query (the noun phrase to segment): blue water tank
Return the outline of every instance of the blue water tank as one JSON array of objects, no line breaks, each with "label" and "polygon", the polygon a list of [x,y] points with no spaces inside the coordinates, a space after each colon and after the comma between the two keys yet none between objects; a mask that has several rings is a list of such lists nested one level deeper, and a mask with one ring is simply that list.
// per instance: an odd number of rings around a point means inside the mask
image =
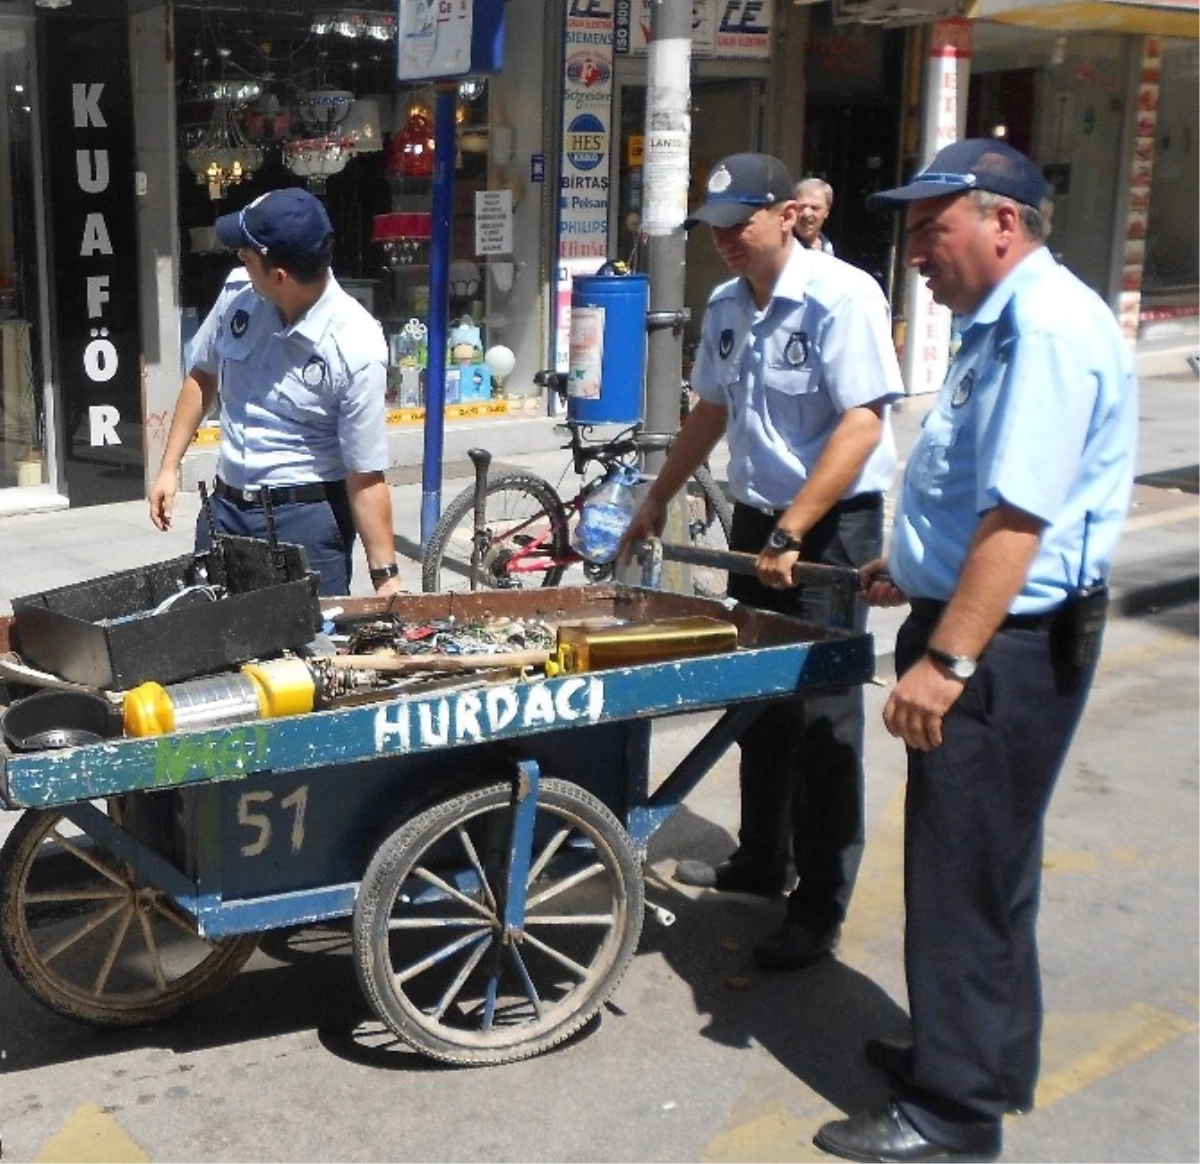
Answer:
[{"label": "blue water tank", "polygon": [[646,357],[646,318],[649,301],[649,281],[643,274],[598,274],[573,278],[567,411],[567,423],[626,425],[640,423],[643,417],[644,380]]}]

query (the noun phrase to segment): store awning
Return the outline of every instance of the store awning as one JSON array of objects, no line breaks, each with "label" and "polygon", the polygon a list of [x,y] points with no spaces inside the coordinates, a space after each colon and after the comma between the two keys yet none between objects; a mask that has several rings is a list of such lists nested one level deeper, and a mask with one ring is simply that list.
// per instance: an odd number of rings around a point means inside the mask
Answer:
[{"label": "store awning", "polygon": [[1060,32],[1103,31],[1135,34],[1194,38],[1200,35],[1200,0],[1039,0],[973,0],[967,14],[973,19],[985,19]]}]

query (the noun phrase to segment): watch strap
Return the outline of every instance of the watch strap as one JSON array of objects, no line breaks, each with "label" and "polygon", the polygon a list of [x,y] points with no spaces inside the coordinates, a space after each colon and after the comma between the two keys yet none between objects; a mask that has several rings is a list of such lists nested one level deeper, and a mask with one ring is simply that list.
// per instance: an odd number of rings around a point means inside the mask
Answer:
[{"label": "watch strap", "polygon": [[927,646],[925,653],[932,659],[947,669],[957,678],[965,680],[973,675],[977,667],[977,660],[968,656],[954,655],[932,646]]},{"label": "watch strap", "polygon": [[374,583],[380,583],[386,581],[391,578],[398,576],[400,572],[398,564],[393,562],[387,565],[369,568],[369,574],[370,580]]}]

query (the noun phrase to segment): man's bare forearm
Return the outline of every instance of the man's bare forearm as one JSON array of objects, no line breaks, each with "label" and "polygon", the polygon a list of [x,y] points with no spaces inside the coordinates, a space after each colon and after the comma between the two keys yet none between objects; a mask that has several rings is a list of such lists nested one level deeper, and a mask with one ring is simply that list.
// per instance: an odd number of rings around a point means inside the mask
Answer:
[{"label": "man's bare forearm", "polygon": [[362,541],[369,567],[374,568],[394,564],[396,557],[390,490],[382,472],[350,473],[346,477],[348,494],[356,530]]},{"label": "man's bare forearm", "polygon": [[949,654],[978,658],[1008,613],[1015,597],[1020,593],[1036,553],[1044,524],[1024,512],[1001,504],[985,514],[973,539],[953,594],[931,639],[931,645]]},{"label": "man's bare forearm", "polygon": [[778,525],[794,537],[801,537],[810,529],[842,498],[860,473],[883,436],[882,405],[855,407],[846,411],[826,443],[811,473],[787,510],[779,519]]},{"label": "man's bare forearm", "polygon": [[166,470],[176,472],[206,413],[211,409],[216,397],[217,387],[216,376],[194,368],[185,378],[178,395],[159,472]]}]

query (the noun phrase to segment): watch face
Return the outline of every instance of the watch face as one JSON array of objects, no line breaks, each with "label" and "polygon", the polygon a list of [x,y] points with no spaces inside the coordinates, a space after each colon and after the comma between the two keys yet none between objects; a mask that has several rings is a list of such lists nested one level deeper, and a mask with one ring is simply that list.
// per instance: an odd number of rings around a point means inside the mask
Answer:
[{"label": "watch face", "polygon": [[787,547],[789,539],[787,534],[777,528],[772,530],[767,540],[768,547],[779,552]]}]

